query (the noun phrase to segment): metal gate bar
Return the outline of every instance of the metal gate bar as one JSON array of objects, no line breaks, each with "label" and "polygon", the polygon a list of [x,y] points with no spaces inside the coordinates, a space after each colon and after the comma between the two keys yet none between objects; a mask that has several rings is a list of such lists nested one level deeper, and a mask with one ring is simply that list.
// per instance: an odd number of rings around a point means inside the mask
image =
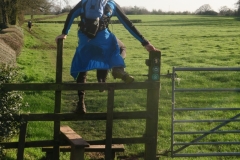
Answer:
[{"label": "metal gate bar", "polygon": [[[199,141],[210,134],[240,133],[240,130],[218,131],[217,130],[222,127],[231,122],[238,122],[240,121],[239,116],[240,118],[240,114],[238,114],[233,117],[228,119],[214,120],[175,120],[174,118],[175,112],[194,111],[239,111],[240,109],[240,108],[176,108],[175,105],[175,93],[178,92],[240,92],[240,88],[184,88],[176,88],[175,83],[175,77],[173,77],[172,80],[172,119],[171,128],[172,126],[171,135],[171,156],[174,157],[188,157],[211,156],[239,156],[240,152],[219,152],[213,153],[215,152],[209,153],[178,153],[184,150],[186,148],[193,145],[217,145],[221,144],[230,145],[239,145],[240,143],[240,142],[197,142]],[[174,129],[174,124],[179,123],[192,123],[195,122],[223,122],[212,129],[208,131],[183,131],[175,132]],[[185,68],[173,67],[173,71],[172,74],[176,76],[176,71],[240,71],[240,68],[232,67],[233,68],[228,67],[214,68]],[[174,135],[185,135],[187,134],[191,135],[194,134],[203,134],[198,137],[194,139],[189,142],[174,142]],[[174,150],[174,146],[180,146],[178,149]]]},{"label": "metal gate bar", "polygon": [[[172,145],[185,145],[180,148],[174,151],[172,151],[173,154],[178,152],[195,143],[197,144],[206,144],[208,143],[196,143],[197,142],[205,137],[215,131],[223,126],[224,126],[228,123],[237,118],[240,116],[240,114],[239,114],[234,117],[228,120],[227,120],[223,123],[214,128],[208,132],[203,134],[203,135],[195,139],[189,143],[175,143]],[[211,143],[209,142],[208,144],[221,144],[219,143]],[[226,143],[224,144],[228,144],[230,143]],[[223,144],[223,142],[220,143]],[[233,143],[232,141],[231,143]],[[240,142],[239,143],[240,145]]]}]

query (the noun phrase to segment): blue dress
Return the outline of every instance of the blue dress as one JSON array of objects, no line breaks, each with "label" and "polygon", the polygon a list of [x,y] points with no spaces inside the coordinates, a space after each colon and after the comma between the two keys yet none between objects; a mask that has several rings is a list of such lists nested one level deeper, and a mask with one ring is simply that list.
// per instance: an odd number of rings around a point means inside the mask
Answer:
[{"label": "blue dress", "polygon": [[124,61],[120,54],[120,49],[117,42],[116,36],[107,30],[109,29],[105,29],[101,31],[100,31],[95,38],[91,39],[90,39],[84,34],[80,31],[78,32],[79,42],[74,56],[72,60],[71,71],[71,77],[72,75],[75,80],[77,77],[79,72],[83,72],[96,69],[106,69],[106,70],[110,69],[114,67],[125,67]]}]

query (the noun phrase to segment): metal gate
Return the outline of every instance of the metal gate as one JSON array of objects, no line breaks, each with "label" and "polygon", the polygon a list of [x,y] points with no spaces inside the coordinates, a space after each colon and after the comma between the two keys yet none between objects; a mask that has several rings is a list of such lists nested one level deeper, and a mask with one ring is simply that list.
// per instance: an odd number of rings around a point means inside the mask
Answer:
[{"label": "metal gate", "polygon": [[[239,143],[240,145],[240,129],[239,125],[240,117],[240,83],[236,83],[240,78],[239,74],[240,68],[231,68],[227,67],[223,68],[189,68],[173,67],[173,75],[181,75],[182,73],[181,79],[176,77],[172,77],[172,107],[171,153],[171,157],[188,157],[221,156],[240,156]],[[188,84],[188,80],[192,82]]]}]

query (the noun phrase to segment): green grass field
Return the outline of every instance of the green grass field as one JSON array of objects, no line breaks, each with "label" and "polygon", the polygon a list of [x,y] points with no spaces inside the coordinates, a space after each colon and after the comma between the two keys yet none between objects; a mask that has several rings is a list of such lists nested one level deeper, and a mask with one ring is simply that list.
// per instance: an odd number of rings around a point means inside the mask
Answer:
[{"label": "green grass field", "polygon": [[[186,16],[169,15],[163,16],[143,15],[145,16],[129,16],[129,19],[141,19],[143,23],[136,23],[135,26],[156,48],[160,49],[162,53],[161,74],[167,74],[168,71],[172,72],[172,67],[239,67],[240,63],[239,57],[240,45],[240,23],[239,19],[232,17]],[[56,44],[54,40],[57,35],[61,34],[63,24],[54,24],[34,23],[31,33],[27,31],[26,25],[23,26],[25,38],[25,43],[21,53],[17,60],[23,74],[23,82],[55,82]],[[180,83],[176,84],[176,88],[240,88],[238,72],[177,72]],[[135,38],[129,34],[127,30],[120,24],[112,24],[109,29],[127,46],[126,70],[135,77],[135,81],[140,82],[145,81],[148,70],[144,60],[148,58],[148,53]],[[196,93],[176,93],[176,107],[182,108],[213,107],[219,107],[239,108],[239,93],[233,93],[200,92]],[[159,108],[158,141],[158,154],[169,150],[171,146],[172,89],[172,80],[162,75]],[[146,101],[146,90],[116,91],[114,111],[136,111],[145,109]],[[25,101],[29,103],[30,107],[23,112],[38,113],[52,113],[54,109],[54,92],[49,92],[39,91],[37,92],[26,92]],[[62,124],[67,124],[78,132],[84,139],[91,140],[104,139],[105,133],[105,121],[80,121],[78,122],[62,122]],[[114,122],[113,137],[129,137],[140,136],[144,134],[145,126],[145,120],[126,120]],[[71,61],[77,45],[77,25],[73,25],[69,35],[64,42],[63,65],[63,82],[74,82],[69,73]],[[41,140],[52,139],[53,135],[53,122],[30,122],[28,128],[27,140]],[[175,119],[228,119],[239,113],[239,111],[212,111],[210,112],[182,112],[175,115]],[[87,91],[86,96],[87,112],[106,112],[107,92],[101,93],[97,91]],[[202,146],[194,146],[186,148],[185,153],[220,152],[237,152],[240,148],[236,145],[206,145]],[[203,131],[210,130],[220,123],[200,123],[180,124],[175,127],[176,131]],[[119,155],[131,157],[126,160],[139,160],[143,159],[144,146],[140,144],[138,145],[125,145],[126,150],[124,154]],[[63,92],[62,112],[70,112],[75,106],[77,99],[76,92]],[[239,141],[239,134],[229,134],[211,135],[206,137],[205,141]],[[41,148],[30,148],[25,150],[26,160],[33,160],[40,159],[45,155],[41,152]],[[178,142],[188,142],[197,137],[196,135],[184,135],[174,138]],[[239,159],[239,157],[215,157],[187,158],[174,158],[177,159],[199,159],[203,160],[212,159]],[[239,122],[233,122],[220,129],[225,130],[238,130]],[[96,71],[90,71],[88,75],[88,82],[96,82]],[[8,160],[16,159],[14,149],[12,152],[8,152]],[[119,80],[114,80],[110,73],[108,77],[108,82],[116,82],[123,83]],[[61,160],[69,160],[68,154],[61,154]],[[95,154],[87,154],[86,159],[96,158]],[[160,159],[173,159],[169,156],[161,156]],[[58,17],[57,20],[65,20],[66,14],[62,17]]]}]

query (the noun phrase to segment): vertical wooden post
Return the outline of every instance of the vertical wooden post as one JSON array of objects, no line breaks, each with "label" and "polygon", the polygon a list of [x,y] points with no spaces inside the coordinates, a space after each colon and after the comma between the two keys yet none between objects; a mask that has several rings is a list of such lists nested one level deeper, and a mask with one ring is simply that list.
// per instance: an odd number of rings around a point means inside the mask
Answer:
[{"label": "vertical wooden post", "polygon": [[148,89],[147,92],[147,111],[150,116],[151,114],[151,118],[146,119],[146,137],[150,138],[150,142],[145,143],[145,160],[154,160],[156,159],[157,149],[157,142],[158,122],[158,109],[159,105],[160,77],[160,68],[161,56],[161,52],[159,51],[149,52],[149,58],[147,66],[148,65],[149,66],[148,81],[155,83],[159,83],[159,86],[154,89]]},{"label": "vertical wooden post", "polygon": [[27,121],[25,120],[21,126],[20,131],[19,137],[18,148],[17,156],[17,160],[24,160],[24,151],[25,145],[26,135],[27,125]]},{"label": "vertical wooden post", "polygon": [[[63,57],[62,59],[63,51],[63,39],[59,39],[57,43],[57,50],[56,67],[56,84],[61,84],[62,82],[62,73]],[[54,121],[54,145],[53,154],[54,160],[58,160],[60,155],[59,147],[60,143],[60,121]],[[55,91],[55,104],[54,113],[60,113],[61,109],[61,89]]]},{"label": "vertical wooden post", "polygon": [[106,130],[106,134],[105,151],[105,160],[111,160],[112,158],[112,136],[113,120],[113,115],[114,99],[114,89],[112,88],[111,87],[108,91],[108,98],[107,109],[107,113]]},{"label": "vertical wooden post", "polygon": [[71,149],[70,160],[84,160],[84,147],[80,146],[82,147],[77,147],[73,145],[71,145]]}]

